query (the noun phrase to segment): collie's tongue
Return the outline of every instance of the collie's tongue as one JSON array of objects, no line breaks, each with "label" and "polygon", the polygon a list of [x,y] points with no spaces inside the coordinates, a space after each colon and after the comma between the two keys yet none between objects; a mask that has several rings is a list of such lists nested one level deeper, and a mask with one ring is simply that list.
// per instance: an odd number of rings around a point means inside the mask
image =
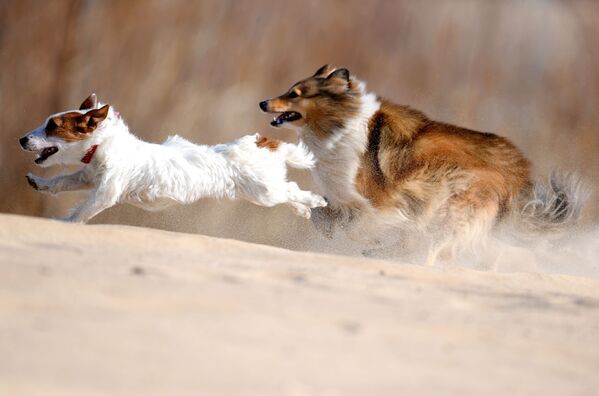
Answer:
[{"label": "collie's tongue", "polygon": [[278,126],[286,122],[289,122],[297,120],[301,118],[301,115],[296,112],[291,111],[287,112],[282,113],[278,116],[273,119],[270,124],[273,126]]}]

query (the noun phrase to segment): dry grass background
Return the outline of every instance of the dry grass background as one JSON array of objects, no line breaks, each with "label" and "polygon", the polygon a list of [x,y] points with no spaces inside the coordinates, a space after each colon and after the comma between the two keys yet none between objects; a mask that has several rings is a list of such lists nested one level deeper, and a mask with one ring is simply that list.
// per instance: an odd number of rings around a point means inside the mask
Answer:
[{"label": "dry grass background", "polygon": [[[174,132],[199,143],[218,143],[255,131],[292,140],[295,135],[268,129],[269,117],[258,112],[258,101],[279,93],[326,62],[347,67],[380,94],[428,112],[428,116],[479,130],[496,132],[509,137],[532,159],[539,174],[561,167],[577,170],[592,183],[599,181],[599,45],[599,2],[569,1],[372,1],[159,0],[95,1],[61,0],[3,0],[0,5],[0,212],[58,217],[80,197],[74,194],[59,199],[40,195],[26,186],[24,174],[33,168],[32,158],[19,150],[16,138],[39,124],[50,113],[77,106],[90,91],[119,109],[136,134],[149,141],[160,141]],[[155,214],[128,207],[113,208],[94,221],[124,223],[229,237],[302,249],[312,237],[309,225],[293,216],[286,208],[265,209],[242,203],[204,202]],[[293,173],[306,187],[311,183],[307,174]],[[591,206],[590,217],[598,212],[597,204]],[[41,175],[57,171],[34,170]]]}]

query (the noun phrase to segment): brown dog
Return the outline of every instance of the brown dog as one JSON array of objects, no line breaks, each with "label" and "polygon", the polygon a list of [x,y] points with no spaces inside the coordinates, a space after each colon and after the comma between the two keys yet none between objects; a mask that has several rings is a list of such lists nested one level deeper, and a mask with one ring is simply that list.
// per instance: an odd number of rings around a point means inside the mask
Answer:
[{"label": "brown dog", "polygon": [[433,248],[428,260],[432,262],[444,247],[463,247],[486,236],[491,228],[502,219],[515,218],[529,230],[556,230],[572,224],[577,220],[585,193],[574,175],[553,175],[548,185],[531,182],[528,161],[516,147],[505,138],[489,133],[483,133],[431,120],[421,112],[389,101],[366,91],[365,85],[343,68],[335,69],[325,65],[313,75],[295,84],[285,94],[259,103],[263,111],[277,114],[271,123],[274,127],[286,126],[295,129],[318,160],[312,175],[329,202],[329,206],[313,214],[319,228],[332,230],[331,225],[343,223],[342,219],[362,220],[361,224],[393,226],[404,230],[419,231],[430,238]]}]

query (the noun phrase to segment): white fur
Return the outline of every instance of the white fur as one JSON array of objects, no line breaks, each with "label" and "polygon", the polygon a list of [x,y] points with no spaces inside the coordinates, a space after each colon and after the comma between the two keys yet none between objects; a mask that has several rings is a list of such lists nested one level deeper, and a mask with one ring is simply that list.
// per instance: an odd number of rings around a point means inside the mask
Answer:
[{"label": "white fur", "polygon": [[370,119],[380,108],[380,103],[374,93],[365,93],[365,86],[362,82],[359,87],[362,92],[360,109],[357,115],[353,118],[342,128],[333,131],[327,139],[323,140],[312,133],[299,133],[300,138],[314,154],[318,161],[312,171],[313,177],[320,191],[324,191],[329,202],[334,206],[359,208],[370,207],[369,202],[357,191],[355,182],[362,155],[366,149],[368,137],[368,123]]},{"label": "white fur", "polygon": [[[365,255],[397,256],[410,248],[416,251],[427,251],[426,263],[433,264],[440,256],[445,260],[455,258],[464,253],[470,253],[483,249],[498,219],[499,203],[480,209],[452,205],[451,198],[469,189],[478,177],[475,171],[452,170],[452,175],[427,187],[433,189],[425,211],[415,216],[401,207],[389,208],[384,210],[376,209],[356,189],[356,176],[368,142],[368,124],[373,115],[380,109],[380,103],[374,94],[366,91],[364,83],[358,82],[362,101],[358,114],[346,120],[344,128],[332,131],[324,140],[312,131],[296,128],[300,138],[312,150],[318,162],[312,171],[315,182],[329,203],[329,207],[312,212],[314,225],[328,238],[332,238],[336,227],[344,230],[353,241],[366,243]],[[513,210],[511,214],[517,224],[529,232],[567,230],[569,226],[577,223],[584,202],[588,196],[586,189],[576,175],[556,174],[551,177],[549,183],[535,183],[531,200],[523,206],[523,211]],[[402,187],[409,189],[411,180],[404,180]]]},{"label": "white fur", "polygon": [[47,147],[56,146],[60,150],[39,166],[59,165],[81,165],[81,160],[92,145],[99,145],[91,162],[73,174],[46,179],[29,174],[29,181],[41,191],[55,194],[65,191],[91,189],[89,198],[73,209],[65,220],[75,222],[86,222],[102,211],[120,202],[125,202],[147,209],[160,209],[175,203],[190,203],[206,197],[231,199],[242,198],[256,204],[269,207],[284,203],[291,205],[299,215],[310,218],[310,208],[326,206],[326,201],[320,196],[311,192],[300,190],[296,183],[287,181],[287,165],[308,170],[314,166],[314,159],[304,146],[283,143],[274,151],[256,146],[257,135],[248,135],[229,143],[212,146],[194,144],[178,136],[169,137],[163,144],[146,143],[130,133],[129,128],[111,107],[107,116],[88,139],[72,143],[53,137],[46,136],[45,129],[46,122],[28,134],[27,151],[40,151]]},{"label": "white fur", "polygon": [[[368,124],[381,105],[374,93],[366,91],[365,83],[355,80],[359,85],[361,103],[359,112],[347,121],[344,127],[334,131],[324,140],[311,131],[296,129],[300,138],[312,151],[317,159],[316,165],[312,170],[313,177],[319,188],[329,203],[329,207],[315,211],[313,221],[316,227],[323,232],[325,236],[331,238],[334,232],[335,224],[344,230],[353,241],[365,242],[367,247],[363,253],[370,256],[393,256],[401,252],[405,245],[424,247],[428,252],[427,263],[433,263],[442,252],[449,249],[454,255],[461,246],[471,246],[483,241],[494,220],[494,214],[485,215],[475,221],[464,223],[458,214],[447,210],[447,200],[451,194],[449,188],[442,182],[438,187],[438,193],[427,212],[417,218],[410,216],[400,207],[383,211],[375,209],[365,197],[356,190],[356,176],[367,145],[369,132]],[[470,179],[462,178],[465,184],[461,189],[468,189]],[[456,224],[448,228],[447,224]]]}]

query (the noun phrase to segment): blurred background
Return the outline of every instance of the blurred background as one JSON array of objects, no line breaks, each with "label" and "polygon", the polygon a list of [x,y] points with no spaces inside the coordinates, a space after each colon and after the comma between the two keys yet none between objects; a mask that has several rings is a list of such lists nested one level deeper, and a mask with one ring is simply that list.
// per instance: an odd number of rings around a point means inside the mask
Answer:
[{"label": "blurred background", "polygon": [[[270,117],[259,112],[258,101],[278,94],[325,63],[346,67],[368,83],[369,88],[394,101],[426,111],[429,117],[483,131],[491,131],[511,138],[531,159],[538,176],[558,167],[578,171],[594,186],[599,178],[599,1],[504,1],[454,0],[447,1],[333,0],[320,1],[210,0],[113,0],[1,0],[0,7],[0,212],[60,218],[82,196],[73,193],[57,197],[42,195],[29,188],[23,176],[31,170],[42,176],[58,173],[58,169],[43,170],[33,165],[33,156],[21,151],[16,139],[37,126],[51,113],[76,107],[92,91],[103,101],[117,107],[135,134],[148,141],[162,142],[168,134],[178,134],[198,143],[214,144],[256,132],[293,141],[296,135],[268,128]],[[215,202],[207,201],[154,214],[123,205],[104,212],[92,222],[137,225],[220,236],[299,249],[312,248],[315,239],[310,223],[294,216],[288,208],[263,209],[243,202]],[[309,173],[291,172],[304,187],[311,187]],[[594,199],[587,212],[587,219],[594,219],[599,209]]]}]

